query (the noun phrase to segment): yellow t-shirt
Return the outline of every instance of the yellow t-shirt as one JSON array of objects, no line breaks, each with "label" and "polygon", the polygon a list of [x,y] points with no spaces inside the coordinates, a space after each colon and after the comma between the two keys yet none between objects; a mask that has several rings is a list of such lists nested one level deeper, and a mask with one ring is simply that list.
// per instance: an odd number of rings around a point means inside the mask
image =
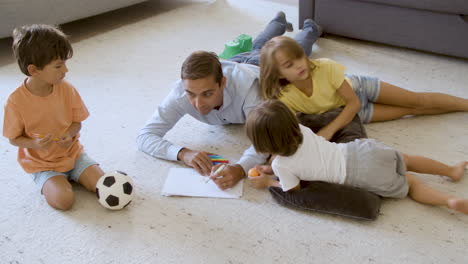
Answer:
[{"label": "yellow t-shirt", "polygon": [[279,100],[286,104],[293,112],[301,112],[307,114],[319,114],[345,105],[344,99],[338,94],[337,89],[339,89],[345,79],[345,67],[342,65],[332,60],[323,58],[323,59],[310,60],[311,66],[311,70],[310,74],[313,87],[312,95],[309,97],[292,84],[287,85],[283,90]]},{"label": "yellow t-shirt", "polygon": [[[59,137],[63,135],[73,122],[82,122],[90,115],[79,94],[72,85],[64,81],[54,86],[51,94],[45,97],[33,95],[25,86],[25,82],[9,96],[5,105],[4,121],[3,128],[3,135],[9,139],[13,139],[19,136],[31,137],[31,138],[43,135],[51,134],[55,137]],[[76,160],[83,151],[83,147],[78,140],[79,134],[74,137],[72,144],[67,148],[63,148],[54,143],[47,149],[36,149],[18,148],[18,161],[24,170],[28,173],[51,170],[61,172],[65,172],[73,169]]]}]

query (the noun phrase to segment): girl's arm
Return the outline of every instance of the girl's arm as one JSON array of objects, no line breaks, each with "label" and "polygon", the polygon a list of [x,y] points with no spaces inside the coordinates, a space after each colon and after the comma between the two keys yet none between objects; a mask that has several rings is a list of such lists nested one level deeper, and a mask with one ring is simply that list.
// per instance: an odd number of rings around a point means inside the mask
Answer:
[{"label": "girl's arm", "polygon": [[345,79],[340,87],[337,91],[339,95],[343,98],[346,104],[342,112],[331,122],[326,126],[321,129],[317,134],[323,137],[328,140],[330,140],[336,132],[344,127],[351,122],[356,114],[359,110],[361,106],[360,100],[352,88]]}]

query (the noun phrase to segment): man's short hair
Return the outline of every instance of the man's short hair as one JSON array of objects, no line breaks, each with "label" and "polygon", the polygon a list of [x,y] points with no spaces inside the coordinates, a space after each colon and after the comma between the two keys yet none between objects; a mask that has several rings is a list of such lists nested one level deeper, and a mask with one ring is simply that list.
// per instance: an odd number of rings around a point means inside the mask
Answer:
[{"label": "man's short hair", "polygon": [[253,109],[249,114],[245,126],[246,134],[251,141],[256,151],[260,153],[270,154],[284,156],[290,156],[294,154],[302,143],[303,141],[303,136],[296,116],[285,104],[278,100],[266,100]]},{"label": "man's short hair", "polygon": [[181,72],[181,80],[195,80],[205,78],[209,76],[213,76],[216,83],[221,84],[222,79],[223,75],[221,64],[218,57],[215,53],[211,52],[203,51],[197,51],[188,56],[182,65]]},{"label": "man's short hair", "polygon": [[72,57],[73,53],[73,50],[67,36],[59,29],[56,26],[40,24],[33,24],[19,27],[14,29],[13,34],[13,45],[12,47],[14,55],[22,72],[30,77],[27,67],[32,64],[38,68],[41,69],[48,64],[57,59],[66,60]]}]

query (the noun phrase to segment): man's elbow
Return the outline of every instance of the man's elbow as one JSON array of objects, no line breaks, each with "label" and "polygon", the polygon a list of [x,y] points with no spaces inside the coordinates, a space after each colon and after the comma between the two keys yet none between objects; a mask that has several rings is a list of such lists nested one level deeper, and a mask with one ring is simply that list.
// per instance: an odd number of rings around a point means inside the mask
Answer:
[{"label": "man's elbow", "polygon": [[136,142],[138,150],[139,150],[146,153],[145,148],[145,143],[146,135],[143,133],[139,133],[136,139]]}]

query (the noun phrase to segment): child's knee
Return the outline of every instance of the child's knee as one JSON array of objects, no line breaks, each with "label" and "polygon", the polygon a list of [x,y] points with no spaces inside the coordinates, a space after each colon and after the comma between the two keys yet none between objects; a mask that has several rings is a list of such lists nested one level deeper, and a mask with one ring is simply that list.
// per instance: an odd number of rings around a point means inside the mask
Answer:
[{"label": "child's knee", "polygon": [[67,210],[71,208],[74,202],[74,195],[71,184],[68,181],[63,175],[59,175],[51,178],[44,183],[42,190],[42,192],[46,199],[49,205],[56,209],[63,210]]},{"label": "child's knee", "polygon": [[414,161],[413,160],[413,156],[411,155],[406,154],[402,153],[401,154],[401,155],[403,158],[406,168],[407,171],[413,171],[413,165]]},{"label": "child's knee", "polygon": [[414,175],[410,173],[408,173],[404,176],[406,176],[409,187],[409,192],[411,193],[414,189],[419,187],[422,183],[422,182],[419,178]]},{"label": "child's knee", "polygon": [[96,186],[96,184],[100,177],[104,175],[104,173],[101,168],[97,165],[93,165],[89,167],[88,167],[81,175],[79,179],[79,183],[85,187],[88,191],[95,192]]},{"label": "child's knee", "polygon": [[73,191],[70,189],[66,189],[64,190],[58,191],[51,193],[44,193],[46,199],[49,205],[54,208],[60,210],[67,210],[71,208],[74,203],[74,199],[75,200]]}]

